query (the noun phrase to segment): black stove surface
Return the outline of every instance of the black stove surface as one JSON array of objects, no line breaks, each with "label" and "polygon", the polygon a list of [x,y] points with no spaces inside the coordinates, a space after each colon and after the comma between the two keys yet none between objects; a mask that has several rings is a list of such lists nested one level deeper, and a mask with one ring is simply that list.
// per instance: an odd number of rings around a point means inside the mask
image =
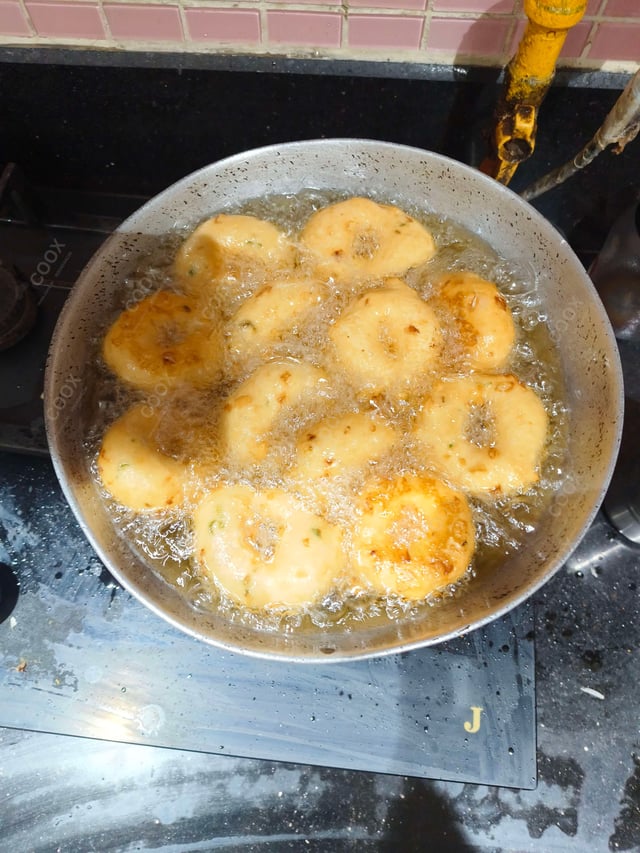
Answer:
[{"label": "black stove surface", "polygon": [[81,532],[46,461],[0,453],[0,464],[7,477],[0,486],[0,530],[11,531],[11,556],[0,547],[0,561],[11,562],[20,585],[18,601],[0,626],[0,726],[207,752],[395,774],[523,788],[536,786],[535,744],[534,651],[531,608],[526,604],[485,628],[439,646],[370,660],[317,665],[255,659],[210,647],[174,629],[120,588],[104,569]]},{"label": "black stove surface", "polygon": [[0,448],[48,456],[43,414],[42,396],[46,357],[57,319],[68,293],[86,264],[111,232],[146,200],[142,197],[31,187],[16,164],[7,164],[0,172],[0,262],[33,295],[37,308],[35,324],[18,343],[0,352]]},{"label": "black stove surface", "polygon": [[[49,463],[3,453],[0,462],[0,524],[18,547],[0,557],[5,562],[0,577],[0,612],[6,617],[0,627],[0,726],[218,753],[522,788],[535,786],[535,700],[531,609],[527,604],[478,632],[441,646],[369,661],[317,666],[258,661],[205,646],[169,626],[124,592],[99,563],[65,502]],[[82,268],[112,230],[144,201],[141,197],[32,189],[17,169],[11,165],[0,210],[0,258],[33,291],[39,308],[35,326],[19,343],[0,354],[0,450],[47,456],[41,397],[47,351],[60,309]]]}]

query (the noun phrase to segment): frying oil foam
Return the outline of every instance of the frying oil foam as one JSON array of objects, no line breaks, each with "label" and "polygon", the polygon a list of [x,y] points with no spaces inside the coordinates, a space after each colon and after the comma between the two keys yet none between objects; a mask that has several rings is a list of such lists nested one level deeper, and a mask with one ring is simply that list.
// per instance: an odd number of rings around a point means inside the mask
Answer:
[{"label": "frying oil foam", "polygon": [[[355,514],[353,498],[371,474],[390,477],[405,473],[431,474],[430,465],[411,436],[411,427],[424,396],[439,375],[456,373],[461,346],[452,328],[445,329],[445,356],[438,373],[423,376],[405,399],[383,394],[368,400],[354,391],[347,372],[334,358],[327,342],[328,329],[348,304],[365,290],[382,286],[380,281],[361,281],[346,286],[329,282],[327,298],[296,323],[290,333],[274,343],[269,354],[273,358],[291,358],[327,369],[332,379],[325,394],[281,412],[273,425],[268,456],[261,466],[247,469],[231,465],[221,451],[216,428],[226,397],[250,375],[262,360],[255,357],[229,357],[221,383],[205,391],[157,389],[149,404],[163,415],[164,437],[158,442],[169,455],[185,460],[193,490],[183,509],[138,515],[116,504],[103,489],[103,495],[117,527],[141,558],[171,583],[177,585],[196,608],[221,608],[227,618],[257,627],[289,631],[308,621],[323,627],[398,618],[437,603],[440,596],[457,595],[476,573],[486,570],[520,547],[543,513],[561,479],[567,428],[567,415],[557,353],[546,328],[533,274],[512,267],[484,242],[455,223],[432,213],[421,213],[394,199],[377,199],[398,204],[421,221],[433,233],[439,251],[432,260],[406,275],[406,281],[427,301],[435,294],[438,280],[445,272],[468,270],[496,282],[514,318],[517,331],[516,345],[505,372],[512,372],[538,393],[549,416],[549,436],[539,482],[524,495],[492,501],[470,500],[477,534],[477,546],[473,564],[458,585],[415,605],[394,596],[374,600],[364,590],[340,585],[318,605],[300,614],[252,613],[237,607],[211,583],[200,579],[193,560],[190,514],[201,495],[220,482],[245,483],[261,488],[283,487],[297,494],[304,506],[343,526],[348,549]],[[346,471],[313,490],[293,476],[296,440],[304,428],[323,419],[355,410],[380,413],[395,430],[400,440],[383,458],[359,471]],[[251,214],[276,223],[294,240],[300,227],[313,212],[342,197],[334,194],[308,190],[294,196],[279,196],[255,200],[238,209],[215,212]],[[96,456],[106,427],[135,401],[145,398],[141,393],[125,389],[102,365],[96,340],[96,380],[98,388],[94,425],[85,445],[97,480]],[[181,289],[171,275],[170,263],[185,233],[170,235],[134,276],[123,283],[118,312],[162,288]],[[207,318],[222,331],[242,303],[267,283],[262,274],[249,270],[225,281],[205,301]],[[296,273],[306,270],[304,252]],[[171,442],[177,432],[183,441]]]}]

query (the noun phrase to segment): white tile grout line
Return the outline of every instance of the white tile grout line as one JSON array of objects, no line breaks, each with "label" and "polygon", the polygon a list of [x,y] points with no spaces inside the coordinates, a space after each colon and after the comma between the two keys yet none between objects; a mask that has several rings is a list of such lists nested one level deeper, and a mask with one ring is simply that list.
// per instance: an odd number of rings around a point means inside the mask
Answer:
[{"label": "white tile grout line", "polygon": [[585,43],[578,59],[585,59],[589,56],[594,37],[597,31],[599,25],[597,21],[593,21],[590,26],[589,31],[585,40]]},{"label": "white tile grout line", "polygon": [[177,5],[178,5],[179,15],[183,36],[183,44],[191,44],[191,37],[187,22],[183,0],[178,0]]},{"label": "white tile grout line", "polygon": [[341,48],[345,50],[349,50],[349,22],[351,15],[351,10],[349,4],[349,0],[343,0],[341,7],[342,16],[341,33]]},{"label": "white tile grout line", "polygon": [[260,45],[263,46],[269,43],[269,32],[267,12],[267,5],[265,0],[259,0],[260,26]]},{"label": "white tile grout line", "polygon": [[29,27],[31,31],[31,35],[34,36],[38,33],[37,32],[30,15],[28,8],[26,6],[25,0],[19,0],[19,5],[25,17]]},{"label": "white tile grout line", "polygon": [[106,41],[114,42],[113,34],[112,34],[107,16],[103,6],[103,0],[99,0],[98,5],[99,10],[99,14],[105,33],[105,37]]},{"label": "white tile grout line", "polygon": [[432,9],[432,0],[426,0],[423,16],[424,23],[419,48],[420,52],[425,55],[427,54],[427,44],[431,21]]}]

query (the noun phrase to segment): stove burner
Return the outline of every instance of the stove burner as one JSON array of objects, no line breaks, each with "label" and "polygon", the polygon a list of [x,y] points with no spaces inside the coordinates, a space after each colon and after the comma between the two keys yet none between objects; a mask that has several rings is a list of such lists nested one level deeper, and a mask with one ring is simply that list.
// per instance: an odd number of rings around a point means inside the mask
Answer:
[{"label": "stove burner", "polygon": [[17,579],[11,568],[4,563],[0,563],[0,624],[13,612],[19,596],[19,584]]},{"label": "stove burner", "polygon": [[8,349],[22,339],[32,328],[36,320],[37,308],[33,293],[29,285],[19,282],[11,272],[0,265],[0,351]]}]

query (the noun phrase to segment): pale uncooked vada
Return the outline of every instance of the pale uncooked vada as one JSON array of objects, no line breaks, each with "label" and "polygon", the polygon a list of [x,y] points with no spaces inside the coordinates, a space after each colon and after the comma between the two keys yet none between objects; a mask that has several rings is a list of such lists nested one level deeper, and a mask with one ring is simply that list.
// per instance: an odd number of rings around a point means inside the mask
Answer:
[{"label": "pale uncooked vada", "polygon": [[329,383],[326,371],[309,364],[285,359],[268,362],[257,368],[226,400],[220,421],[220,438],[229,458],[234,464],[251,465],[261,462],[266,456],[271,445],[270,433],[280,417],[307,397],[313,402],[329,392]]},{"label": "pale uncooked vada", "polygon": [[324,207],[311,216],[301,233],[300,240],[318,259],[319,268],[323,273],[339,280],[354,278],[381,278],[394,275],[403,275],[406,271],[431,259],[436,252],[435,242],[430,232],[415,219],[397,207],[378,203],[370,199],[356,197]]},{"label": "pale uncooked vada", "polygon": [[250,356],[257,353],[268,354],[271,347],[282,340],[287,333],[295,333],[297,326],[314,306],[318,306],[326,295],[326,285],[312,278],[300,278],[296,277],[268,283],[262,287],[253,295],[245,300],[227,326],[225,334],[229,351],[235,356]]},{"label": "pale uncooked vada", "polygon": [[415,433],[424,446],[425,457],[439,473],[455,486],[470,494],[487,497],[509,495],[525,491],[539,480],[539,469],[548,432],[548,416],[542,403],[535,392],[512,375],[473,374],[463,377],[439,382],[432,390],[416,420]]},{"label": "pale uncooked vada", "polygon": [[206,291],[222,276],[238,276],[249,271],[273,271],[294,266],[296,253],[293,245],[279,228],[271,223],[253,216],[234,214],[218,214],[199,225],[184,242],[178,251],[174,264],[174,272],[187,288]]},{"label": "pale uncooked vada", "polygon": [[397,439],[396,431],[390,424],[376,414],[367,412],[351,412],[337,416],[325,418],[306,427],[302,432],[297,442],[295,462],[291,474],[295,477],[312,484],[319,479],[333,478],[375,464],[391,449]]},{"label": "pale uncooked vada", "polygon": [[467,368],[480,371],[503,369],[511,354],[515,340],[515,327],[512,316],[505,299],[495,284],[471,272],[457,272],[446,275],[440,284],[433,304],[452,320],[463,349],[462,361]]},{"label": "pale uncooked vada", "polygon": [[387,279],[383,287],[365,292],[349,304],[330,329],[329,334],[336,357],[356,391],[362,395],[386,394],[392,396],[401,396],[412,388],[437,362],[441,354],[442,340],[439,323],[433,309],[410,287],[400,279]]},{"label": "pale uncooked vada", "polygon": [[136,512],[148,512],[178,507],[183,503],[188,479],[188,468],[184,461],[174,458],[162,449],[157,439],[161,413],[150,409],[145,403],[139,403],[131,408],[108,428],[103,438],[97,461],[97,469],[103,486],[115,501]]},{"label": "pale uncooked vada", "polygon": [[469,568],[475,546],[475,533],[471,512],[464,495],[434,478],[423,476],[401,476],[391,479],[374,479],[364,490],[360,498],[361,513],[356,522],[353,543],[355,564],[364,586],[381,595],[395,594],[412,601],[419,600],[458,581]]},{"label": "pale uncooked vada", "polygon": [[259,491],[246,485],[222,485],[206,495],[193,514],[194,551],[200,573],[213,582],[236,602],[252,609],[270,609],[298,610],[318,601],[332,589],[343,566],[342,530],[318,515],[307,510],[297,499],[280,489]]},{"label": "pale uncooked vada", "polygon": [[222,338],[218,325],[200,313],[198,304],[190,297],[170,291],[158,291],[122,312],[109,329],[103,341],[102,352],[106,364],[123,381],[138,388],[150,390],[160,387],[168,388],[183,382],[198,386],[212,384],[219,376],[222,369]]}]

